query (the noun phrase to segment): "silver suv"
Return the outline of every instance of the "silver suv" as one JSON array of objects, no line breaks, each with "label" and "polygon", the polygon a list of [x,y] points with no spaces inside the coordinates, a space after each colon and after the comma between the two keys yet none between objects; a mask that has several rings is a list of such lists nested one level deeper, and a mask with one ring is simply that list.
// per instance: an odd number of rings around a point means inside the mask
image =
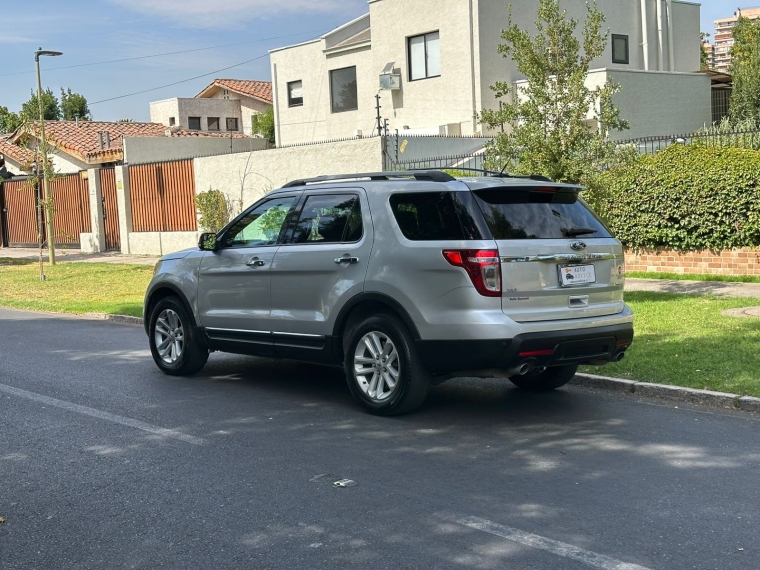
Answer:
[{"label": "silver suv", "polygon": [[291,182],[252,205],[217,234],[202,234],[198,248],[164,256],[158,263],[144,301],[145,328],[155,363],[168,375],[189,375],[201,370],[213,350],[343,366],[352,396],[373,413],[387,415],[412,411],[424,401],[430,386],[455,376],[506,377],[523,390],[548,391],[568,383],[580,363],[598,365],[621,360],[633,340],[632,312],[623,300],[624,260],[622,247],[579,196],[580,187],[556,183],[545,178],[492,175],[458,178],[436,170],[328,176]]}]

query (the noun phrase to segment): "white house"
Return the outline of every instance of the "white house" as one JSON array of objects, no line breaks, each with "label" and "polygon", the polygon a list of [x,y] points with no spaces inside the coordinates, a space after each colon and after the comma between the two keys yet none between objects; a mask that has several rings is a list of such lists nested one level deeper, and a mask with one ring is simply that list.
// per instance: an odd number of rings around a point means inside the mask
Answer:
[{"label": "white house", "polygon": [[[499,103],[490,87],[499,80],[514,83],[524,80],[511,59],[504,58],[497,52],[502,30],[508,26],[508,4],[512,3],[513,19],[522,28],[534,31],[539,0],[369,0],[369,12],[315,40],[270,51],[277,143],[281,145],[360,135],[367,136],[377,131],[376,94],[380,93],[381,114],[391,128],[409,133],[463,135],[486,134],[474,115],[484,108],[498,108]],[[593,64],[589,84],[601,84],[609,75],[624,87],[616,100],[623,117],[631,122],[631,130],[621,134],[624,138],[691,131],[711,122],[710,79],[699,73],[700,5],[679,0],[597,0],[610,31],[610,42],[604,54]],[[586,0],[560,0],[569,15],[583,21],[586,13]]]},{"label": "white house", "polygon": [[177,126],[196,131],[241,133],[252,137],[253,115],[267,111],[272,107],[272,90],[270,82],[250,80],[216,79],[193,98],[173,98],[150,103],[151,122],[158,123],[172,127]]}]

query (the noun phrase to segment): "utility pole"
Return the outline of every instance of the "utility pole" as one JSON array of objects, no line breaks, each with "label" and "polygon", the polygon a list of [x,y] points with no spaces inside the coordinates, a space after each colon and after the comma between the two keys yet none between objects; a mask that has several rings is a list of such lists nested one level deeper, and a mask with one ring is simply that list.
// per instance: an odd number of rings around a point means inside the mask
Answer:
[{"label": "utility pole", "polygon": [[377,128],[378,136],[382,136],[382,120],[380,112],[381,107],[380,102],[380,95],[379,93],[375,95],[376,101],[376,110]]},{"label": "utility pole", "polygon": [[55,265],[55,248],[54,237],[53,212],[49,181],[47,149],[47,144],[45,132],[45,124],[39,60],[39,56],[61,56],[62,52],[43,50],[40,47],[35,53],[36,73],[37,71],[38,100],[40,119],[40,131],[41,139],[38,148],[39,153],[41,148],[42,162],[42,170],[44,194],[46,218],[47,218],[47,237],[50,266]]}]

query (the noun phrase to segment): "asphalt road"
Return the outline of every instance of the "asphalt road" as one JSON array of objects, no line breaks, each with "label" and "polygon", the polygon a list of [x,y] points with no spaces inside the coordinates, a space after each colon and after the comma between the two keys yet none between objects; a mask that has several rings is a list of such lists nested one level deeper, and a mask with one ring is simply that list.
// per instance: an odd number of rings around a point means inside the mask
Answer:
[{"label": "asphalt road", "polygon": [[[544,395],[523,394],[503,381],[455,380],[434,389],[426,405],[415,415],[389,419],[370,417],[353,403],[340,371],[308,365],[214,354],[201,375],[187,379],[166,377],[153,366],[142,327],[0,309],[0,518],[0,569],[163,569],[359,568],[660,569],[760,569],[760,417],[575,388]],[[334,488],[338,479],[353,479],[355,487]]]}]

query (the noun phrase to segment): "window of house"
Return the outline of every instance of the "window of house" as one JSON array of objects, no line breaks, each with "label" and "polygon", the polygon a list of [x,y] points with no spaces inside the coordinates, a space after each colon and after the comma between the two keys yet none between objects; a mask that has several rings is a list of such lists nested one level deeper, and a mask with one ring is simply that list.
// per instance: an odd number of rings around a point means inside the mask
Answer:
[{"label": "window of house", "polygon": [[288,107],[303,106],[303,96],[302,81],[295,81],[287,83],[288,101]]},{"label": "window of house", "polygon": [[629,39],[628,35],[622,35],[612,34],[612,62],[618,64],[629,64]]},{"label": "window of house", "polygon": [[415,36],[408,38],[409,77],[411,81],[422,79],[441,76],[441,66],[439,32],[435,31],[427,34]]},{"label": "window of house", "polygon": [[209,131],[219,131],[220,129],[220,118],[218,117],[208,117],[207,122],[207,127]]},{"label": "window of house", "polygon": [[226,130],[229,131],[238,131],[238,119],[236,118],[226,118]]},{"label": "window of house", "polygon": [[191,130],[201,130],[201,118],[199,117],[188,117],[188,128]]},{"label": "window of house", "polygon": [[354,110],[358,110],[358,101],[356,71],[356,66],[344,68],[330,71],[331,111],[335,113]]},{"label": "window of house", "polygon": [[170,117],[169,120],[169,126],[175,126],[176,122],[176,121],[175,117]]}]

